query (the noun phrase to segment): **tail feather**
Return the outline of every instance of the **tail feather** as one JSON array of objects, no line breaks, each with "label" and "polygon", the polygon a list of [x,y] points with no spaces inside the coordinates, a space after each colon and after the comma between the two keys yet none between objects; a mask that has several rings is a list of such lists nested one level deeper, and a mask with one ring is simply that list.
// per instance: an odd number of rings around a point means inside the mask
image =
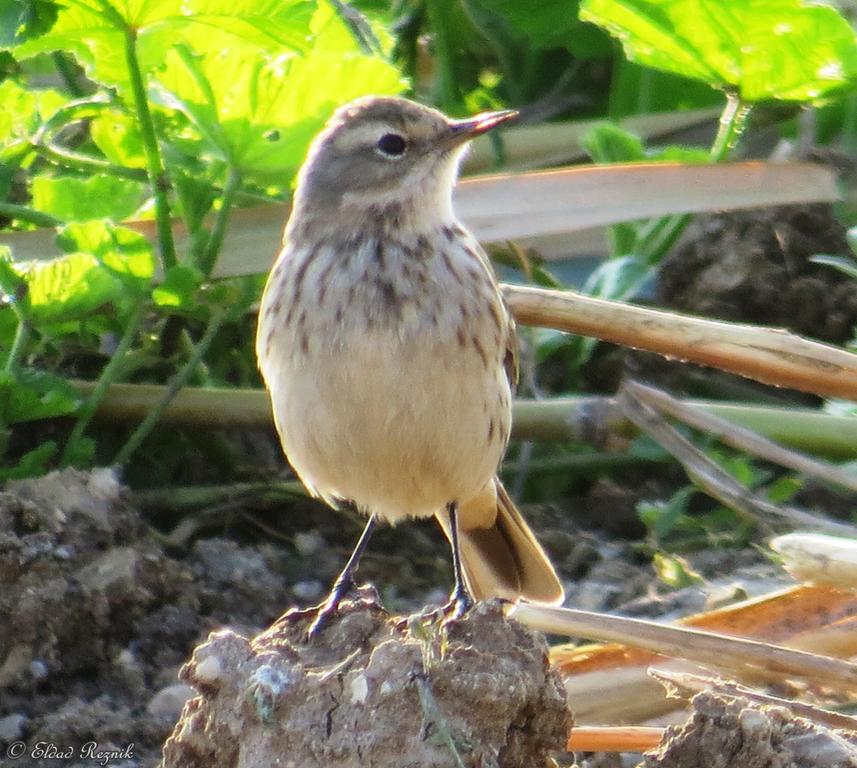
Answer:
[{"label": "tail feather", "polygon": [[[477,599],[500,597],[512,600],[522,597],[534,602],[553,604],[561,603],[564,598],[563,588],[546,554],[499,480],[495,477],[493,485],[486,490],[494,499],[481,497],[462,505],[459,511],[459,540],[465,581],[470,592]],[[445,513],[437,516],[448,538],[450,534],[449,516]]]}]

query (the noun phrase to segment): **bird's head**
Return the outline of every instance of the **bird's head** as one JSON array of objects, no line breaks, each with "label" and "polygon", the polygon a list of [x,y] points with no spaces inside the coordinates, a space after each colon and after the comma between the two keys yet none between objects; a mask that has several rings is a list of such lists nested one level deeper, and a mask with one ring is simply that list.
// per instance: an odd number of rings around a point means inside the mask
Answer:
[{"label": "bird's head", "polygon": [[406,99],[390,97],[365,97],[352,102],[337,110],[321,133],[315,138],[299,175],[294,207],[305,214],[339,216],[346,220],[370,211],[381,213],[392,207],[409,209],[405,213],[425,218],[437,217],[448,221],[451,217],[451,194],[463,150],[469,140],[517,116],[512,110],[481,114],[468,119],[451,119],[438,111]]}]

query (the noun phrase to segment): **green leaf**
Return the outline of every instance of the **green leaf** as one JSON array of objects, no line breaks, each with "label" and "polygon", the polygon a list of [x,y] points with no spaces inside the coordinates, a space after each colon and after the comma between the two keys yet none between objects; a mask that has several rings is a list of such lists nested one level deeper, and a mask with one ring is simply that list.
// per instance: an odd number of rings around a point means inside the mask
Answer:
[{"label": "green leaf", "polygon": [[0,46],[10,46],[18,44],[32,37],[36,37],[46,33],[56,21],[59,5],[49,0],[0,0]]},{"label": "green leaf", "polygon": [[202,54],[189,45],[177,45],[166,55],[164,65],[156,74],[153,94],[156,101],[165,107],[183,112],[197,129],[207,151],[237,169],[244,177],[263,182],[287,181],[301,163],[309,143],[337,105],[363,95],[400,93],[405,84],[395,67],[380,57],[363,54],[347,27],[326,3],[321,3],[312,18],[310,47],[299,55],[273,57],[263,54],[254,46],[233,43],[230,47]]},{"label": "green leaf", "polygon": [[627,300],[635,295],[653,272],[652,267],[634,256],[619,256],[602,263],[589,277],[583,289],[584,293],[596,297],[621,301]]},{"label": "green leaf", "polygon": [[49,463],[56,455],[58,447],[56,441],[46,441],[23,455],[14,467],[0,468],[0,480],[5,481],[11,479],[20,479],[44,475],[49,467]]},{"label": "green leaf", "polygon": [[646,160],[645,148],[641,139],[637,136],[621,128],[613,123],[602,123],[592,127],[581,139],[581,145],[592,158],[594,162],[604,164],[617,163],[638,162]]},{"label": "green leaf", "polygon": [[119,285],[93,255],[84,253],[74,253],[48,260],[15,265],[17,270],[27,284],[32,320],[35,325],[79,319],[84,317],[117,297],[120,289]]},{"label": "green leaf", "polygon": [[112,111],[94,118],[90,123],[90,136],[96,145],[104,154],[108,161],[118,166],[141,168],[146,168],[146,159],[138,122],[132,116],[116,111]]},{"label": "green leaf", "polygon": [[115,226],[105,221],[89,221],[84,223],[71,224],[61,229],[56,240],[61,247],[68,252],[83,252],[94,255],[107,270],[122,281],[126,287],[133,287],[139,290],[146,288],[154,276],[156,259],[150,242],[141,234],[128,228]]},{"label": "green leaf", "polygon": [[821,4],[805,4],[798,0],[755,0],[751,2],[731,2],[724,0],[581,0],[581,18],[598,24],[620,39],[628,59],[639,64],[701,80],[715,87],[736,91],[746,102],[774,99],[797,101],[819,100],[833,91],[847,87],[857,78],[857,41],[850,25],[834,8]]},{"label": "green leaf", "polygon": [[125,31],[135,29],[137,54],[144,74],[161,66],[168,50],[179,40],[214,53],[242,41],[276,54],[304,50],[315,3],[304,0],[129,0],[123,2],[92,4],[83,0],[66,0],[50,32],[15,46],[8,45],[19,59],[59,50],[72,53],[93,80],[124,90],[129,86],[125,54]]},{"label": "green leaf", "polygon": [[676,555],[671,555],[664,553],[656,552],[653,557],[653,566],[659,578],[666,584],[675,589],[680,589],[704,583],[704,579],[692,567],[685,559]]},{"label": "green leaf", "polygon": [[769,501],[775,504],[782,504],[792,500],[797,493],[804,487],[805,483],[801,477],[793,475],[786,475],[776,480],[765,488],[765,495]]},{"label": "green leaf", "polygon": [[79,395],[67,381],[55,375],[40,371],[24,370],[14,375],[8,372],[0,372],[0,422],[7,425],[66,415],[74,412],[78,406]]},{"label": "green leaf", "polygon": [[193,267],[182,265],[177,265],[167,270],[164,281],[153,290],[152,295],[156,305],[167,307],[184,308],[190,307],[193,303],[193,298],[203,279],[203,275],[201,271]]},{"label": "green leaf", "polygon": [[109,218],[118,221],[128,218],[139,209],[144,199],[145,188],[143,184],[132,180],[104,174],[96,174],[85,178],[66,176],[36,176],[32,182],[33,207],[67,222],[87,221],[92,219]]},{"label": "green leaf", "polygon": [[0,245],[0,290],[3,294],[4,301],[15,310],[19,317],[25,317],[29,314],[30,303],[27,284],[14,268],[10,248]]},{"label": "green leaf", "polygon": [[686,515],[690,500],[697,490],[694,486],[686,486],[677,491],[667,502],[650,502],[642,501],[637,504],[637,512],[642,521],[657,540],[661,540],[668,536],[676,527],[681,519]]},{"label": "green leaf", "polygon": [[29,139],[44,122],[68,101],[67,97],[54,89],[26,89],[13,80],[5,80],[0,85],[0,146],[7,147],[13,143]]}]

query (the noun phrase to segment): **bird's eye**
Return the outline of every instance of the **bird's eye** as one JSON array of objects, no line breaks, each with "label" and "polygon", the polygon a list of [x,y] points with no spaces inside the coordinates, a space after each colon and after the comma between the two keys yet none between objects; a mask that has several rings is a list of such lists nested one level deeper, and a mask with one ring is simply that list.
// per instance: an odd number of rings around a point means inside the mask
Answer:
[{"label": "bird's eye", "polygon": [[405,138],[398,134],[392,133],[386,133],[377,141],[377,149],[384,155],[390,157],[398,157],[405,153],[407,145]]}]

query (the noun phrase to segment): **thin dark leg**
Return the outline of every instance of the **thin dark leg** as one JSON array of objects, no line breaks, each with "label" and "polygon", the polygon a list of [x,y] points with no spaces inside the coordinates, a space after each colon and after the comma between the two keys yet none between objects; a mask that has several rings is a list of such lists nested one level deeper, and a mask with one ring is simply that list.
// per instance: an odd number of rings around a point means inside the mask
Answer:
[{"label": "thin dark leg", "polygon": [[377,517],[373,514],[368,520],[364,529],[350,557],[335,582],[328,596],[318,609],[316,617],[308,631],[308,635],[311,637],[320,631],[328,620],[336,611],[340,602],[354,584],[354,575],[371,536],[377,524]]},{"label": "thin dark leg", "polygon": [[451,542],[455,583],[450,599],[450,604],[453,609],[453,617],[459,617],[472,607],[473,600],[466,587],[463,572],[459,542],[458,525],[458,502],[451,502],[447,507],[450,519]]}]

